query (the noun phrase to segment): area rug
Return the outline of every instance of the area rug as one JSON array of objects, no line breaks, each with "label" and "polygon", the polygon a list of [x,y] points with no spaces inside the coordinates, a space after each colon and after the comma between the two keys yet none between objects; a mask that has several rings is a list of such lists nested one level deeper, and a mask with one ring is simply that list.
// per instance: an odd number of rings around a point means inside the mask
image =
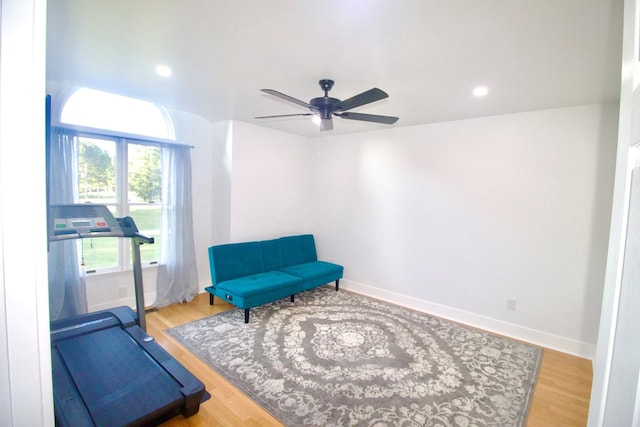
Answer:
[{"label": "area rug", "polygon": [[287,426],[523,426],[525,422],[542,355],[541,349],[360,295],[324,286],[297,295],[294,304],[287,299],[252,309],[250,323],[245,324],[243,310],[236,309],[166,330],[170,335]]}]

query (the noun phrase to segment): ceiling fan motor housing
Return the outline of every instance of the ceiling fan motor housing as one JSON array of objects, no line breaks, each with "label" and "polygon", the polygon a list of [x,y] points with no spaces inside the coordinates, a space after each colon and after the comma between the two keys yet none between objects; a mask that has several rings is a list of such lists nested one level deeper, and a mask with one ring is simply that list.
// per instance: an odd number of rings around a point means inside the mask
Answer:
[{"label": "ceiling fan motor housing", "polygon": [[318,111],[322,119],[330,119],[333,111],[334,111],[333,106],[341,101],[338,99],[326,96],[322,97],[315,98],[310,101],[310,105],[316,110]]}]

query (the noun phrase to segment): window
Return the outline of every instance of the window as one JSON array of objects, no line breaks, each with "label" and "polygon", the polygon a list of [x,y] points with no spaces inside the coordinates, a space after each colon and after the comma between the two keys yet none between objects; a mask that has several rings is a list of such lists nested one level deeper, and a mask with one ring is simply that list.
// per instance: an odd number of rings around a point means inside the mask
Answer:
[{"label": "window", "polygon": [[175,140],[175,132],[172,121],[166,111],[152,103],[145,101],[86,88],[79,88],[67,100],[62,110],[60,119],[62,123],[134,135],[141,135],[153,138],[159,138],[171,140]]},{"label": "window", "polygon": [[[81,126],[78,136],[76,191],[74,198],[78,203],[97,203],[107,205],[115,217],[132,216],[141,233],[155,238],[155,245],[141,245],[141,256],[143,264],[153,264],[159,260],[162,212],[166,207],[162,200],[162,171],[161,164],[162,148],[152,138],[160,136],[166,139],[174,139],[173,126],[165,113],[152,104],[128,98],[85,89],[75,92],[65,104],[61,114],[61,122]],[[130,243],[129,239],[106,238],[80,239],[82,263],[87,273],[128,268],[131,264]],[[131,138],[113,135],[129,133],[134,131],[151,139]],[[86,130],[100,125],[105,129]],[[150,106],[157,112],[148,111]],[[120,112],[127,112],[124,116]]]}]

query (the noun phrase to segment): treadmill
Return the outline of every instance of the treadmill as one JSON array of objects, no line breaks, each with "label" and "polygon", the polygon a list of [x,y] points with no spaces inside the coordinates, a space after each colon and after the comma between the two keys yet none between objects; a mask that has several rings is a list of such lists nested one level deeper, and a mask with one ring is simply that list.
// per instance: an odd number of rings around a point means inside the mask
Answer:
[{"label": "treadmill", "polygon": [[70,239],[104,237],[131,238],[134,281],[137,312],[126,306],[65,318],[51,322],[51,347],[55,420],[57,426],[140,426],[157,425],[179,414],[189,418],[199,411],[199,404],[210,397],[203,384],[146,333],[146,328],[140,250],[141,244],[154,242],[153,238],[140,234],[132,218],[128,217],[116,219],[105,205],[87,204],[70,204],[66,205],[51,205],[49,211],[49,241],[53,244],[58,241]]}]

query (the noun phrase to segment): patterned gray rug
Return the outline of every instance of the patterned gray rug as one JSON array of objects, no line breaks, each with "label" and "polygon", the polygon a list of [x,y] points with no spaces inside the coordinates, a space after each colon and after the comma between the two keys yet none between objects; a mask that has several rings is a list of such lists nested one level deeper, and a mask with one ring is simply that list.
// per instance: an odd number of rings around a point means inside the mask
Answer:
[{"label": "patterned gray rug", "polygon": [[295,303],[285,300],[252,309],[250,323],[245,325],[243,310],[236,309],[169,329],[169,334],[287,426],[524,426],[542,355],[540,349],[342,290],[337,293],[331,285],[298,294]]}]

